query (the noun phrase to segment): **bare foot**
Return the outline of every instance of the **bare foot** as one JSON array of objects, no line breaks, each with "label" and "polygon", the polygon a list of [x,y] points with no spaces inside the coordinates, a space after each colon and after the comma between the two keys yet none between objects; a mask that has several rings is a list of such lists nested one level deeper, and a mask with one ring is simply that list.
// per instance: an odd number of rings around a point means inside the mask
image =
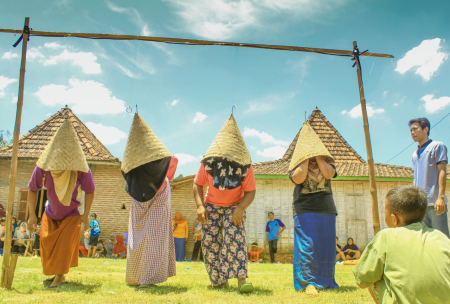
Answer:
[{"label": "bare foot", "polygon": [[53,287],[57,286],[61,286],[65,280],[65,275],[63,274],[59,275],[57,275],[55,276],[53,281],[51,285],[49,286]]}]

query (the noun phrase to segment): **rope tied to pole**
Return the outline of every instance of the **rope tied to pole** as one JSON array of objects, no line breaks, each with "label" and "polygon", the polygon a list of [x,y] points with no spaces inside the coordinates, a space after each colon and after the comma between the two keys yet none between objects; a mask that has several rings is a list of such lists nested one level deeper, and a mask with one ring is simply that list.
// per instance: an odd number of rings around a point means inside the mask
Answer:
[{"label": "rope tied to pole", "polygon": [[25,25],[23,31],[22,35],[19,38],[16,42],[16,43],[13,44],[13,47],[17,47],[19,44],[23,39],[23,35],[24,33],[28,35],[27,37],[27,41],[29,41],[30,31],[33,29],[28,27],[30,26]]}]

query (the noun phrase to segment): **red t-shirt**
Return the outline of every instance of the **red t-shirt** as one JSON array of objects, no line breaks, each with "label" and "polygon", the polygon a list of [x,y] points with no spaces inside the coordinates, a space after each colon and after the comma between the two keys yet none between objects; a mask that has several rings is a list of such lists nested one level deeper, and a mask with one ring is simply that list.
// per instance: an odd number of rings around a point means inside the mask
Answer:
[{"label": "red t-shirt", "polygon": [[249,260],[253,262],[257,262],[259,259],[260,254],[264,251],[263,250],[259,250],[257,251],[250,251],[248,252],[249,256]]},{"label": "red t-shirt", "polygon": [[208,187],[205,201],[211,204],[221,206],[229,206],[240,203],[244,195],[244,192],[248,192],[256,190],[256,185],[253,168],[251,165],[248,171],[241,186],[235,189],[231,190],[219,190],[213,186],[213,177],[209,174],[208,174],[203,165],[202,162],[194,179],[194,183],[200,186],[205,186],[208,182]]}]

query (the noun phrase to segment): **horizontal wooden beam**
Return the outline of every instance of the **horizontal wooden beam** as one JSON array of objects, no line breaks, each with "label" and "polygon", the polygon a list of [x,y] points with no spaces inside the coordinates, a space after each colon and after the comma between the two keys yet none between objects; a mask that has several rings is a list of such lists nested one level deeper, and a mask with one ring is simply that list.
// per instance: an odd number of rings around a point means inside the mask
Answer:
[{"label": "horizontal wooden beam", "polygon": [[[330,55],[342,55],[353,56],[353,51],[317,48],[290,46],[261,44],[241,43],[215,41],[188,39],[160,37],[153,37],[129,35],[95,34],[97,33],[80,33],[58,32],[35,31],[31,29],[30,34],[31,36],[54,37],[71,37],[95,39],[124,40],[136,40],[162,43],[186,45],[210,45],[221,46],[240,47],[266,49],[303,52],[307,52]],[[364,52],[359,55],[362,56],[388,58],[394,58],[393,55],[377,53]],[[0,32],[9,33],[22,34],[23,30],[9,29],[0,29]]]}]

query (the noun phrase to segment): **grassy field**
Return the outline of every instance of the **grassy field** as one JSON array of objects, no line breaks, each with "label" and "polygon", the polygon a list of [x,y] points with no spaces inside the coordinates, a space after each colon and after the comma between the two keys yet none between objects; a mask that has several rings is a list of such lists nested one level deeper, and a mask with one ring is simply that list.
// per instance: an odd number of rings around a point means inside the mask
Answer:
[{"label": "grassy field", "polygon": [[231,280],[229,290],[206,290],[209,281],[203,263],[177,263],[177,276],[171,278],[165,283],[149,291],[135,292],[135,287],[127,285],[124,281],[126,260],[117,261],[101,259],[80,259],[79,267],[73,268],[67,277],[70,283],[57,290],[48,290],[40,283],[47,277],[43,275],[39,258],[19,257],[13,287],[10,291],[0,288],[0,303],[35,303],[39,301],[43,303],[203,303],[333,303],[373,303],[367,291],[357,288],[351,271],[353,266],[338,265],[336,269],[336,279],[341,288],[320,292],[319,297],[309,298],[302,292],[296,292],[293,287],[292,276],[292,265],[286,264],[249,264],[249,282],[253,283],[256,288],[254,293],[247,295],[239,294],[237,290],[237,280]]}]

